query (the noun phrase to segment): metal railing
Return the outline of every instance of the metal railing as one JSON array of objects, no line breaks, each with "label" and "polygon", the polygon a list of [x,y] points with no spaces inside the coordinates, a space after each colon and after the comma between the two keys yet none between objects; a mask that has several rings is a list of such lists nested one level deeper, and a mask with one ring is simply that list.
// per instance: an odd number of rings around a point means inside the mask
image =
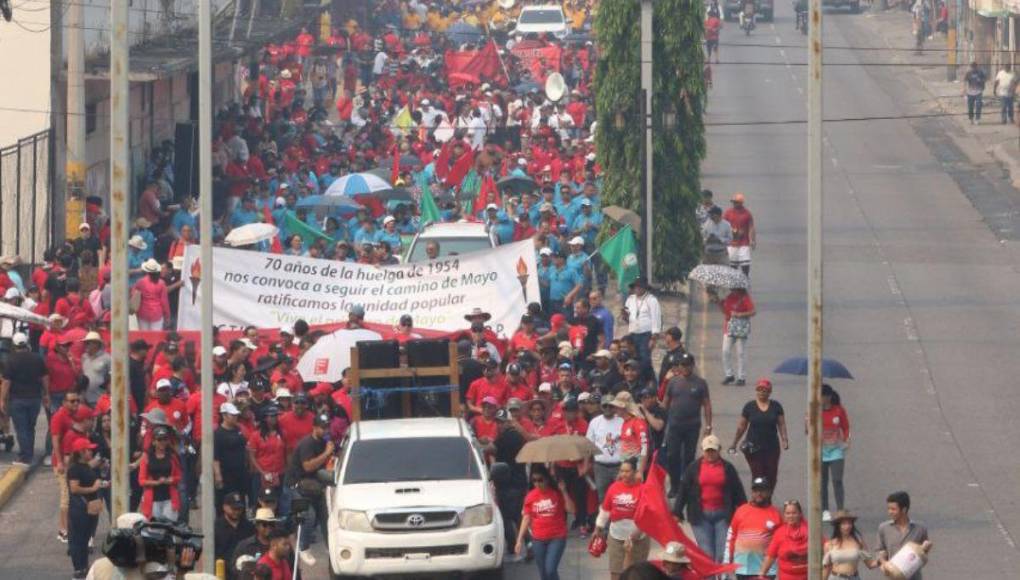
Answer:
[{"label": "metal railing", "polygon": [[42,255],[52,241],[53,227],[52,210],[52,165],[53,153],[52,130],[48,129],[18,140],[16,144],[0,148],[0,256],[19,255],[25,263],[38,263],[42,261]]}]

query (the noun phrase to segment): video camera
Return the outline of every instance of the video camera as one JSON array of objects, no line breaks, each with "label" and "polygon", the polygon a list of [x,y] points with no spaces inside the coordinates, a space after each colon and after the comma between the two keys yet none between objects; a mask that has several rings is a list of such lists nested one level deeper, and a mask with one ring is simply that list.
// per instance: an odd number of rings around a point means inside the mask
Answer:
[{"label": "video camera", "polygon": [[116,567],[129,568],[143,565],[149,562],[161,563],[180,572],[185,572],[193,569],[202,552],[202,535],[194,532],[187,525],[158,520],[138,522],[133,528],[115,528],[110,530],[101,551]]}]

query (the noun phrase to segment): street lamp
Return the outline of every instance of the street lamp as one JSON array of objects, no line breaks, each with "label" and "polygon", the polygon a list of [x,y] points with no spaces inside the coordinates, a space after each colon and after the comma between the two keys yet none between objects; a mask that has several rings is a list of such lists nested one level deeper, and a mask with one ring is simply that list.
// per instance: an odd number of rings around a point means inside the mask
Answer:
[{"label": "street lamp", "polygon": [[677,116],[676,111],[672,103],[667,105],[662,114],[661,126],[665,129],[669,131],[675,130],[677,123]]}]

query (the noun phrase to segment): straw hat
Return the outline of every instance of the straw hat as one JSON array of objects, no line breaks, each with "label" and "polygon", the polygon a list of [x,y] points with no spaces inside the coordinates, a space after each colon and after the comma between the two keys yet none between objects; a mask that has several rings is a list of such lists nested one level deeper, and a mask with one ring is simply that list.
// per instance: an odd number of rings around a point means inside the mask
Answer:
[{"label": "straw hat", "polygon": [[637,406],[630,392],[626,391],[618,392],[610,403],[613,406],[625,410],[633,415],[637,415]]},{"label": "straw hat", "polygon": [[158,273],[161,271],[161,267],[159,263],[154,259],[150,258],[143,263],[141,267],[142,270],[147,273]]},{"label": "straw hat", "polygon": [[660,554],[660,558],[662,561],[680,564],[687,564],[692,561],[686,556],[686,547],[682,544],[676,541],[667,543]]},{"label": "straw hat", "polygon": [[129,246],[141,251],[147,250],[147,244],[143,238],[139,235],[134,235],[129,239],[128,244]]},{"label": "straw hat", "polygon": [[857,516],[853,514],[847,510],[838,510],[833,516],[831,520],[832,524],[838,525],[841,521],[846,520],[853,522],[857,521]]}]

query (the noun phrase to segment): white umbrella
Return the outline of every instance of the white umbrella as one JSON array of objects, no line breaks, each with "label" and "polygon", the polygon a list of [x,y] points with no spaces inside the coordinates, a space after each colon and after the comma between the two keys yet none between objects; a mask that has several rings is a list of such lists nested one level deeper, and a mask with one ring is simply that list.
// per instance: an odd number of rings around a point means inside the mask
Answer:
[{"label": "white umbrella", "polygon": [[342,195],[352,196],[372,193],[385,190],[392,189],[392,185],[384,179],[371,173],[366,172],[346,175],[333,181],[323,195],[325,196]]},{"label": "white umbrella", "polygon": [[378,332],[362,329],[350,330],[342,329],[322,337],[303,355],[298,363],[297,368],[304,382],[336,382],[341,380],[343,371],[350,366],[350,349],[360,341],[382,340],[382,336]]},{"label": "white umbrella", "polygon": [[4,302],[0,302],[0,318],[6,318],[30,324],[37,324],[46,326],[50,325],[48,319],[29,310]]},{"label": "white umbrella", "polygon": [[266,240],[272,239],[280,231],[275,225],[266,223],[251,223],[232,229],[224,240],[226,244],[236,247],[250,245]]}]

